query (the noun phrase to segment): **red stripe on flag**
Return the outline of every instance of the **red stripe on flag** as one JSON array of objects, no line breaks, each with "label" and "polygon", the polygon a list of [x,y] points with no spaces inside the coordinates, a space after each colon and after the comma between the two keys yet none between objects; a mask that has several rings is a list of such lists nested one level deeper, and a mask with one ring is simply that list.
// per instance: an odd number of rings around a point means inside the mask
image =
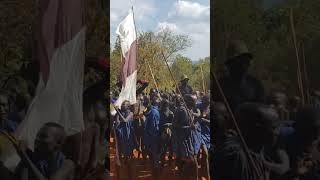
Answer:
[{"label": "red stripe on flag", "polygon": [[123,58],[122,71],[122,85],[125,86],[126,78],[132,74],[137,68],[136,67],[137,46],[136,39],[131,45],[129,50],[126,54],[126,56],[127,57]]},{"label": "red stripe on flag", "polygon": [[38,29],[37,54],[40,66],[40,70],[42,78],[46,83],[48,79],[50,72],[50,63],[53,55],[56,49],[60,47],[67,42],[73,39],[73,38],[81,29],[84,25],[83,20],[83,16],[84,6],[83,0],[40,0],[40,14],[39,18],[40,21]]}]

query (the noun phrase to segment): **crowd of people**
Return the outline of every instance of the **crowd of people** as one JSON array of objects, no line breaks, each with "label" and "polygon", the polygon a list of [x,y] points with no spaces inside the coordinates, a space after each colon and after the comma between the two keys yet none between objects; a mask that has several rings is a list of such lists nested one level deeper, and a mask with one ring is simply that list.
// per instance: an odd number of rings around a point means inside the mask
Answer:
[{"label": "crowd of people", "polygon": [[[152,165],[152,175],[153,179],[160,179],[160,174],[165,166],[175,166],[178,175],[177,179],[196,179],[200,176],[199,169],[203,169],[205,178],[210,179],[209,166],[209,152],[212,147],[210,143],[210,92],[206,93],[192,90],[188,83],[188,77],[184,75],[177,90],[169,92],[151,88],[149,93],[137,92],[137,103],[131,106],[129,101],[124,101],[116,113],[111,119],[113,123],[112,130],[118,152],[118,158],[121,164],[116,169],[125,168],[129,178],[135,179],[132,168],[134,160],[141,159],[145,162],[149,161]],[[116,102],[116,96],[111,93],[111,102]],[[138,156],[134,156],[134,151],[137,151]]]},{"label": "crowd of people", "polygon": [[[234,41],[228,49],[228,57],[225,63],[226,70],[224,74],[218,76],[218,83],[214,83],[213,93],[209,91],[205,92],[194,91],[188,84],[188,76],[183,76],[176,91],[159,90],[151,88],[148,94],[138,88],[137,101],[133,106],[129,101],[124,101],[120,107],[116,108],[116,114],[108,118],[107,106],[117,100],[116,93],[110,93],[110,97],[106,97],[106,81],[102,81],[85,90],[83,96],[83,112],[85,131],[67,137],[64,127],[54,122],[45,123],[36,135],[33,152],[23,141],[16,141],[13,134],[25,117],[31,98],[23,96],[10,90],[0,90],[0,156],[4,156],[2,151],[7,144],[3,137],[11,138],[12,143],[21,160],[17,167],[11,172],[0,159],[0,171],[1,179],[8,180],[30,179],[35,180],[50,179],[54,180],[95,179],[107,179],[110,168],[107,147],[111,135],[115,140],[117,155],[117,170],[125,169],[129,178],[135,179],[132,166],[137,159],[151,164],[153,179],[160,179],[163,168],[170,166],[174,167],[177,173],[177,179],[197,179],[204,175],[207,179],[238,180],[313,180],[320,179],[320,137],[320,93],[316,91],[311,92],[310,100],[305,102],[298,96],[289,97],[285,92],[278,90],[266,92],[262,82],[248,73],[250,65],[254,58],[242,41]],[[146,88],[147,82],[139,81],[142,85],[142,89]],[[124,174],[117,174],[118,178]],[[138,152],[136,157],[133,152]]]},{"label": "crowd of people", "polygon": [[[37,135],[34,142],[29,142],[34,144],[33,150],[30,149],[30,144],[22,140],[15,138],[14,134],[22,123],[25,117],[32,98],[12,90],[7,86],[0,91],[0,179],[7,180],[20,180],[24,179],[35,180],[43,180],[47,179],[56,180],[104,180],[108,178],[107,167],[107,146],[105,136],[107,132],[108,117],[107,106],[108,97],[104,95],[107,89],[105,80],[102,80],[84,90],[83,97],[83,118],[85,129],[78,133],[71,135],[66,135],[66,128],[55,122],[49,122],[42,125],[41,129],[38,130]],[[16,166],[12,167],[5,163],[8,160],[7,155],[14,157],[15,153],[19,158]],[[18,82],[12,85],[18,87]]]},{"label": "crowd of people", "polygon": [[[265,92],[262,82],[247,72],[254,58],[243,41],[233,41],[228,49],[228,56],[227,60],[224,64],[226,68],[226,74],[220,76],[218,83],[215,83],[216,90],[213,95],[212,110],[212,121],[211,125],[213,133],[213,150],[211,162],[213,179],[234,180],[315,180],[320,178],[319,150],[320,124],[319,93],[315,91],[310,94],[312,96],[308,102],[303,103],[302,98],[296,96],[288,97],[285,91],[276,90],[269,92]],[[222,91],[218,91],[219,85]]]}]

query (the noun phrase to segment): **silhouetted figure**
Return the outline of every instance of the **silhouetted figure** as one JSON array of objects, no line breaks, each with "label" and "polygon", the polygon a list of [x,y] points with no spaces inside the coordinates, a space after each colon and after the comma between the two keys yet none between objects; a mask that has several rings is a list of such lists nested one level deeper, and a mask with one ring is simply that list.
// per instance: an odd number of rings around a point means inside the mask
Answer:
[{"label": "silhouetted figure", "polygon": [[[248,51],[247,46],[241,41],[233,41],[227,50],[228,58],[225,64],[228,70],[228,75],[219,80],[222,89],[226,97],[229,102],[233,112],[239,104],[246,102],[264,102],[264,90],[263,86],[259,80],[248,74],[248,70],[250,66],[251,62],[253,58],[252,54]],[[216,101],[222,101],[222,96],[217,92],[214,96]]]}]

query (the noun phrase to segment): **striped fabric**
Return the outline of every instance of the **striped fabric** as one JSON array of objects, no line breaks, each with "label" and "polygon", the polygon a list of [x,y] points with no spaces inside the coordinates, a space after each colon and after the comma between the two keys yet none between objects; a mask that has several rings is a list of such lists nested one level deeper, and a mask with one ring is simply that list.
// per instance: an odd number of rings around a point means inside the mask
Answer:
[{"label": "striped fabric", "polygon": [[136,102],[136,94],[137,72],[136,64],[137,48],[137,44],[136,40],[137,40],[135,27],[134,20],[133,12],[134,11],[130,10],[128,15],[119,25],[116,31],[120,38],[121,47],[122,51],[122,70],[121,74],[122,80],[122,87],[121,92],[118,99],[115,104],[116,106],[120,107],[123,101],[128,100],[131,104],[135,104]]},{"label": "striped fabric", "polygon": [[37,57],[40,63],[40,77],[35,97],[31,103],[25,118],[15,133],[18,139],[23,139],[27,141],[30,148],[33,149],[33,145],[36,134],[40,127],[49,122],[55,122],[60,124],[65,127],[67,134],[70,135],[77,133],[84,129],[82,110],[82,101],[84,73],[85,49],[85,27],[83,19],[84,15],[84,4],[82,0],[40,0],[40,20],[38,32],[37,47]]}]

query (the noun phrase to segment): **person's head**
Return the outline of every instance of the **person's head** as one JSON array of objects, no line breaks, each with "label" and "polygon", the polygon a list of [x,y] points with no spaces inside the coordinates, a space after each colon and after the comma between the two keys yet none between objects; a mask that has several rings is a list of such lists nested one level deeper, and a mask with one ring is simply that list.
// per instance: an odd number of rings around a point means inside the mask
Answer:
[{"label": "person's head", "polygon": [[206,95],[202,97],[202,103],[204,107],[206,107],[210,105],[210,97],[207,95]]},{"label": "person's head", "polygon": [[213,131],[214,137],[215,139],[219,140],[225,136],[226,130],[231,128],[231,124],[228,112],[226,106],[221,102],[214,102],[212,108],[213,116],[212,114],[213,119],[212,123],[209,124],[213,127]]},{"label": "person's head", "polygon": [[169,108],[170,104],[169,100],[165,99],[161,102],[161,109],[164,110]]},{"label": "person's head", "polygon": [[162,95],[162,99],[164,99],[168,100],[169,98],[169,97],[168,93],[163,93]]},{"label": "person's head", "polygon": [[301,107],[301,98],[297,96],[293,96],[295,97],[291,97],[289,100],[289,102],[290,108],[295,109],[299,109],[297,108]]},{"label": "person's head", "polygon": [[243,55],[236,57],[231,60],[226,64],[229,71],[230,76],[235,78],[240,77],[238,78],[245,76],[247,73],[250,66],[250,58],[246,55]]},{"label": "person's head", "polygon": [[121,105],[121,110],[126,111],[130,109],[130,102],[127,100],[123,101],[123,103]]},{"label": "person's head", "polygon": [[5,120],[7,118],[10,108],[9,97],[8,93],[4,92],[5,91],[0,91],[0,121]]},{"label": "person's head", "polygon": [[225,64],[228,69],[229,74],[234,78],[241,78],[245,75],[247,74],[252,58],[252,54],[249,52],[247,47],[245,43],[241,41],[233,41],[230,45],[227,50],[228,58]]},{"label": "person's head", "polygon": [[154,106],[159,106],[160,104],[160,100],[158,96],[153,96],[151,99],[151,105]]},{"label": "person's head", "polygon": [[114,94],[112,90],[111,92],[110,90],[109,95],[110,101],[114,96]]},{"label": "person's head", "polygon": [[150,97],[155,96],[153,95],[157,94],[157,90],[155,88],[151,88],[149,94]]},{"label": "person's head", "polygon": [[51,155],[52,155],[56,152],[60,151],[64,142],[66,135],[64,127],[59,124],[52,122],[50,122],[43,125],[38,132],[35,139],[34,146],[35,152],[39,157],[46,158]]},{"label": "person's head", "polygon": [[180,106],[183,105],[183,100],[181,96],[181,95],[177,94],[175,97],[175,100],[176,106]]},{"label": "person's head", "polygon": [[253,147],[260,148],[265,145],[271,145],[278,136],[279,131],[278,126],[278,120],[279,118],[277,112],[272,108],[266,105],[255,103],[244,103],[239,106],[236,112],[236,119],[238,122],[239,127],[244,137],[247,141],[249,146]]},{"label": "person's head", "polygon": [[201,91],[195,91],[195,95],[199,98],[201,97],[200,92]]},{"label": "person's head", "polygon": [[190,79],[186,76],[188,75],[183,75],[180,82],[181,82],[182,85],[187,85],[187,84],[189,80]]},{"label": "person's head", "polygon": [[137,98],[138,100],[139,98],[139,101],[143,102],[144,98],[144,95],[142,93],[138,95]]},{"label": "person's head", "polygon": [[143,105],[146,107],[148,107],[150,103],[150,100],[148,96],[149,95],[145,95],[143,99]]},{"label": "person's head", "polygon": [[104,125],[106,123],[107,119],[107,104],[106,102],[102,100],[98,100],[94,105],[95,118],[95,122],[96,122],[100,125]]},{"label": "person's head", "polygon": [[83,109],[84,119],[86,123],[91,123],[95,122],[101,125],[103,125],[107,120],[107,100],[101,98],[101,99],[86,97],[85,95],[83,102]]},{"label": "person's head", "polygon": [[299,139],[303,139],[304,143],[306,146],[310,146],[319,138],[320,132],[320,113],[319,109],[310,105],[308,105],[298,110],[296,120],[294,127],[298,136],[299,136]]},{"label": "person's head", "polygon": [[269,98],[269,104],[277,107],[286,107],[287,103],[287,97],[284,93],[277,91],[273,92],[272,92]]}]

